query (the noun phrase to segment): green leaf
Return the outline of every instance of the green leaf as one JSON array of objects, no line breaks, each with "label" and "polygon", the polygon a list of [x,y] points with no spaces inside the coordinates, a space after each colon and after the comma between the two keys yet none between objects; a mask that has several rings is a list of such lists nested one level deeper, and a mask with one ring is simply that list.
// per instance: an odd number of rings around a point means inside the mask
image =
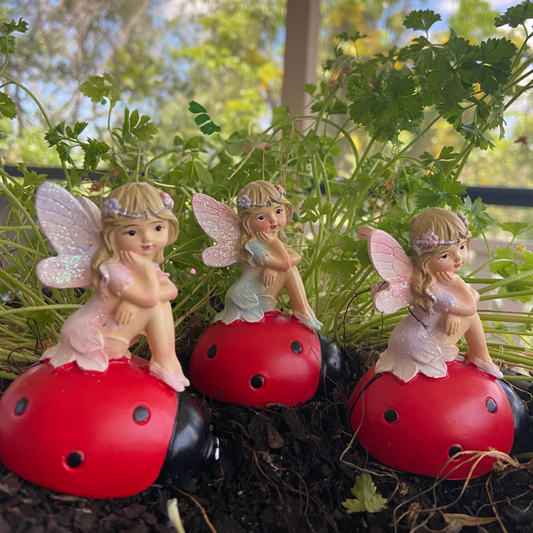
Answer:
[{"label": "green leaf", "polygon": [[346,509],[348,513],[361,512],[366,511],[372,513],[380,511],[384,507],[387,500],[377,493],[376,485],[373,483],[370,475],[366,474],[362,474],[361,476],[357,476],[354,486],[350,491],[355,498],[353,499],[346,499],[342,504]]},{"label": "green leaf", "polygon": [[32,186],[38,186],[46,180],[47,174],[38,174],[34,171],[28,171],[26,164],[20,163],[16,168],[23,174],[24,178],[23,187]]},{"label": "green leaf", "polygon": [[288,106],[279,106],[273,109],[272,126],[275,127],[281,126],[285,124],[290,121],[289,115],[290,109]]},{"label": "green leaf", "polygon": [[509,232],[516,238],[517,236],[530,230],[533,228],[533,224],[525,222],[504,222],[497,225],[503,230]]},{"label": "green leaf", "polygon": [[0,93],[0,114],[5,117],[12,119],[17,116],[17,109],[15,104],[8,95],[4,93]]},{"label": "green leaf", "polygon": [[355,252],[359,249],[360,242],[351,237],[347,235],[338,235],[335,239],[335,245],[341,248],[345,252]]},{"label": "green leaf", "polygon": [[184,146],[184,150],[189,149],[194,150],[198,150],[202,137],[198,136],[194,136],[194,137],[189,138],[186,142]]},{"label": "green leaf", "polygon": [[97,167],[101,160],[102,155],[106,154],[110,149],[110,148],[105,142],[94,139],[87,138],[88,143],[83,143],[80,145],[84,153],[84,169],[90,170],[94,171]]},{"label": "green leaf", "polygon": [[77,122],[74,127],[74,128],[73,132],[75,137],[77,137],[85,130],[88,125],[88,123],[86,122]]},{"label": "green leaf", "polygon": [[472,67],[472,75],[471,79],[473,83],[480,83],[481,90],[486,93],[495,96],[499,95],[501,91],[502,85],[506,83],[511,73],[512,61],[516,52],[516,46],[509,40],[505,38],[499,39],[489,39],[480,43],[479,49],[480,57]]},{"label": "green leaf", "polygon": [[203,113],[207,113],[206,109],[195,101],[191,101],[190,103],[189,101],[189,111],[194,114]]},{"label": "green leaf", "polygon": [[194,163],[194,168],[202,185],[212,185],[213,181],[212,177],[210,173],[199,161],[195,160]]},{"label": "green leaf", "polygon": [[317,88],[315,84],[308,83],[304,85],[303,91],[313,96]]},{"label": "green leaf", "polygon": [[52,312],[44,310],[38,311],[31,311],[26,314],[27,319],[31,319],[35,320],[37,327],[39,331],[43,331],[46,325],[55,323],[56,319]]},{"label": "green leaf", "polygon": [[[139,141],[144,142],[152,139],[154,135],[158,132],[158,128],[156,127],[154,123],[150,122],[151,118],[147,115],[142,115],[140,119],[136,123],[134,127],[133,126],[130,117],[130,131],[132,135],[136,137]],[[137,113],[136,117],[138,117],[138,112],[134,111],[132,114],[132,118],[136,112]]]},{"label": "green leaf", "polygon": [[25,33],[28,28],[28,23],[21,18],[20,17],[17,23],[13,18],[10,23],[3,23],[4,30],[5,34],[9,34],[15,32]]},{"label": "green leaf", "polygon": [[200,129],[201,132],[206,135],[210,135],[214,133],[219,132],[221,131],[221,127],[215,124],[215,123],[211,121],[201,126]]},{"label": "green leaf", "polygon": [[403,25],[408,29],[429,31],[429,30],[434,23],[441,20],[441,16],[433,11],[428,9],[429,10],[423,10],[413,11],[408,14],[404,20]]},{"label": "green leaf", "polygon": [[15,44],[16,40],[15,37],[11,36],[2,36],[4,37],[0,37],[0,53],[5,54],[10,54],[14,53],[15,49]]},{"label": "green leaf", "polygon": [[478,196],[473,203],[468,195],[463,200],[463,208],[468,214],[473,227],[470,228],[474,236],[485,231],[486,228],[494,222],[492,218],[486,213],[486,206]]},{"label": "green leaf", "polygon": [[302,203],[299,209],[302,223],[313,223],[317,221],[319,217],[317,210],[319,202],[319,198],[315,195],[311,195],[306,198]]},{"label": "green leaf", "polygon": [[209,115],[203,113],[197,116],[196,116],[194,120],[197,125],[200,125],[210,120],[210,119]]},{"label": "green leaf", "polygon": [[102,105],[106,103],[108,98],[113,105],[118,99],[118,91],[114,84],[114,80],[112,76],[104,72],[103,76],[91,76],[88,81],[86,81],[80,85],[80,89],[83,94],[91,99],[92,103],[101,103]]},{"label": "green leaf", "polygon": [[498,27],[509,25],[512,29],[524,24],[526,20],[533,18],[533,3],[528,0],[519,4],[511,7],[502,15],[495,18],[495,26]]}]

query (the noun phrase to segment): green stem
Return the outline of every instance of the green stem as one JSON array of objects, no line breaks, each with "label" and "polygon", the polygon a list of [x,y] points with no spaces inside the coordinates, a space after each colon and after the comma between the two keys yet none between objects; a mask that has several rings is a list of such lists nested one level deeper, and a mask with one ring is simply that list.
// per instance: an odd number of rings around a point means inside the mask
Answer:
[{"label": "green stem", "polygon": [[[53,131],[53,126],[51,121],[46,111],[41,103],[37,97],[26,87],[18,82],[10,76],[2,73],[2,76],[6,79],[11,83],[15,85],[27,93],[37,106],[39,109],[47,124],[49,129]],[[69,173],[65,162],[61,160],[61,164],[63,169],[69,192],[73,192]]]}]

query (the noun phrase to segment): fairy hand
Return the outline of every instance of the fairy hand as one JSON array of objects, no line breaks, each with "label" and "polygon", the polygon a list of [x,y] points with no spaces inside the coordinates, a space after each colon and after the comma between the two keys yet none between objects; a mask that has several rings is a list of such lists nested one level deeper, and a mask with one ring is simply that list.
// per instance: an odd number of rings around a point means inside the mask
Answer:
[{"label": "fairy hand", "polygon": [[130,251],[121,250],[119,254],[120,254],[120,261],[131,268],[141,271],[145,270],[149,267],[152,267],[152,261]]},{"label": "fairy hand", "polygon": [[461,317],[458,316],[450,313],[447,315],[446,322],[446,333],[448,336],[452,336],[458,333],[461,323]]},{"label": "fairy hand", "polygon": [[139,307],[132,303],[126,300],[122,300],[118,306],[115,311],[115,320],[119,326],[124,326],[130,323],[133,318],[138,314]]},{"label": "fairy hand", "polygon": [[269,287],[274,284],[275,281],[278,275],[278,273],[274,270],[269,268],[265,268],[263,275],[263,283],[265,287]]},{"label": "fairy hand", "polygon": [[258,232],[257,231],[256,236],[260,241],[270,243],[275,242],[273,241],[277,238],[274,234],[263,232]]},{"label": "fairy hand", "polygon": [[445,283],[449,283],[449,282],[453,281],[456,275],[452,272],[436,272],[432,274],[437,282],[438,281]]}]

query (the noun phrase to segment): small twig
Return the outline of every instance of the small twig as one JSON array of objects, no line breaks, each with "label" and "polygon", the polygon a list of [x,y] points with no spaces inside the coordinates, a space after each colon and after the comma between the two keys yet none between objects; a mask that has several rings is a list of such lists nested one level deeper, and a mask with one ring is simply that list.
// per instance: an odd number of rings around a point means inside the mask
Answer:
[{"label": "small twig", "polygon": [[176,489],[177,491],[191,499],[196,506],[200,509],[203,517],[206,523],[212,532],[213,533],[217,533],[216,529],[214,527],[210,521],[203,506],[191,495],[177,488]]},{"label": "small twig", "polygon": [[496,518],[502,529],[503,533],[508,533],[508,532],[504,525],[498,512],[495,504],[492,497],[492,491],[490,485],[490,481],[492,476],[489,476],[485,484],[488,497],[489,497],[489,501]]}]

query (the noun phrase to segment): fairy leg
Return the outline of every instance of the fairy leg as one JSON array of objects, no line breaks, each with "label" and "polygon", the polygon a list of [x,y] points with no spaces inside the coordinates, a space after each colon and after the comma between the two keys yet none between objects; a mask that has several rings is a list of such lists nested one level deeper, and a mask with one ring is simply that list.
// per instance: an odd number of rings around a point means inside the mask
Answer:
[{"label": "fairy leg", "polygon": [[146,335],[152,354],[150,365],[150,371],[177,391],[182,391],[189,383],[185,377],[175,351],[175,342],[174,327],[170,302],[160,303],[153,307],[140,309],[138,313],[127,325],[117,328],[112,335],[130,341],[141,333]]},{"label": "fairy leg", "polygon": [[287,273],[286,278],[285,287],[293,305],[294,315],[309,327],[316,330],[320,329],[323,325],[316,318],[315,314],[308,302],[304,286],[297,267],[291,267]]},{"label": "fairy leg", "polygon": [[150,320],[147,325],[146,330],[146,336],[151,349],[152,355],[150,366],[150,372],[160,378],[177,391],[182,391],[189,383],[183,372],[175,351],[175,337],[173,317],[170,302],[166,302],[160,304],[155,307]]},{"label": "fairy leg", "polygon": [[464,319],[467,328],[463,334],[468,344],[467,359],[484,371],[498,378],[504,377],[494,363],[489,353],[481,321],[479,316],[476,312],[475,314]]}]

